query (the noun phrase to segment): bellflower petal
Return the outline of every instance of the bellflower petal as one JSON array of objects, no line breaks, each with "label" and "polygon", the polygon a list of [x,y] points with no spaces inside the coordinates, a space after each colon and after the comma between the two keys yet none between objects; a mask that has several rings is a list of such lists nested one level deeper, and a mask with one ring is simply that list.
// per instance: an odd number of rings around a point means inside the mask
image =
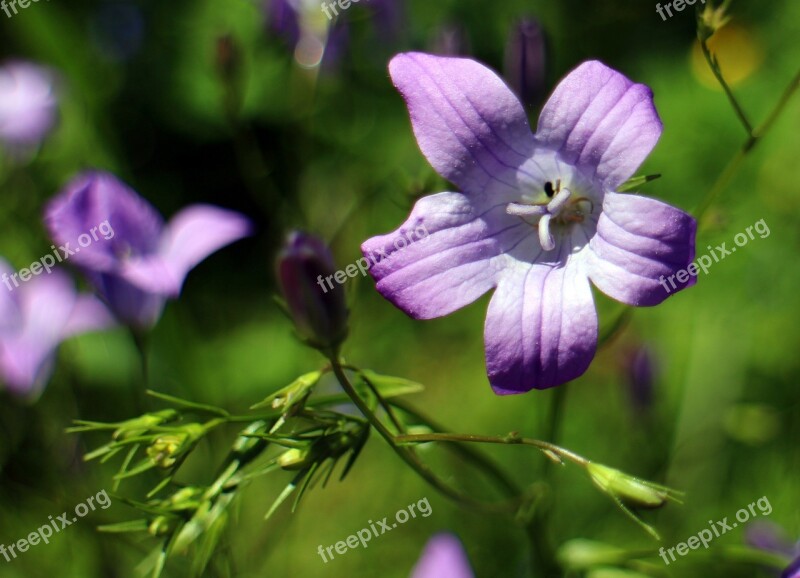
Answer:
[{"label": "bellflower petal", "polygon": [[440,57],[419,53],[405,53],[392,58],[389,67],[393,82],[407,102],[415,135],[423,153],[434,168],[445,178],[460,187],[465,194],[475,196],[507,193],[517,189],[517,170],[533,153],[534,142],[524,109],[511,91],[495,73],[470,59]]},{"label": "bellflower petal", "polygon": [[[56,349],[62,340],[80,333],[107,328],[113,324],[110,314],[94,297],[78,295],[67,276],[59,271],[52,271],[49,275],[34,278],[14,289],[10,299],[15,307],[13,322],[5,325],[0,329],[0,378],[16,394],[36,395],[40,392],[50,375],[54,361]],[[1,261],[0,271],[7,272],[10,268]]]},{"label": "bellflower petal", "polygon": [[446,315],[472,302],[495,286],[503,269],[506,258],[502,254],[529,233],[523,223],[505,220],[505,206],[501,204],[482,213],[478,213],[466,197],[458,193],[442,193],[419,199],[407,221],[395,232],[367,240],[361,247],[366,259],[372,263],[370,274],[378,281],[377,288],[382,295],[414,318],[425,319]]},{"label": "bellflower petal", "polygon": [[251,234],[251,223],[238,213],[207,205],[194,205],[184,209],[173,218],[163,231],[160,244],[156,254],[142,259],[131,259],[124,264],[120,273],[123,278],[139,288],[148,292],[165,294],[175,298],[179,293],[188,272],[210,255],[225,246]]},{"label": "bellflower petal", "polygon": [[[588,271],[590,279],[599,289],[611,297],[626,304],[638,306],[650,306],[659,304],[670,295],[660,280],[684,268],[695,259],[695,246],[696,221],[689,215],[660,201],[634,195],[609,193],[605,197],[596,235],[591,239]],[[684,283],[675,282],[679,290],[696,284],[696,277],[691,277]]]},{"label": "bellflower petal", "polygon": [[420,558],[413,570],[410,578],[474,578],[467,556],[459,540],[454,536],[447,534],[439,534],[430,539],[426,545]]},{"label": "bellflower petal", "polygon": [[539,264],[517,267],[513,273],[503,278],[491,300],[487,314],[484,334],[487,371],[490,383],[496,394],[508,394],[524,392],[532,388],[543,389],[562,384],[583,374],[588,368],[595,353],[597,338],[597,317],[589,283],[577,257],[562,267],[554,268]]},{"label": "bellflower petal", "polygon": [[50,201],[45,210],[45,223],[55,243],[59,245],[70,243],[70,249],[74,250],[78,244],[77,239],[81,234],[89,234],[93,229],[100,234],[98,226],[107,222],[106,236],[97,235],[98,239],[68,258],[72,263],[95,271],[108,272],[117,271],[121,258],[128,255],[148,254],[157,251],[164,226],[163,220],[155,208],[112,174],[96,171],[88,171],[69,182],[62,192]]},{"label": "bellflower petal", "polygon": [[540,116],[536,136],[543,145],[558,151],[567,162],[586,169],[606,187],[613,190],[631,177],[655,146],[662,132],[662,124],[655,109],[652,91],[645,85],[633,83],[623,75],[597,61],[590,61],[579,66],[561,82],[545,105]]}]

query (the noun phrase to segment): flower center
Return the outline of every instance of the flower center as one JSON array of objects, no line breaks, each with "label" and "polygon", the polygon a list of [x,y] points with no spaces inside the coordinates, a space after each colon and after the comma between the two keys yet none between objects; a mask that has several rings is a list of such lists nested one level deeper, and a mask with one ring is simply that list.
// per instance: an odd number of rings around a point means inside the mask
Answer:
[{"label": "flower center", "polygon": [[[545,251],[552,251],[556,245],[553,233],[555,229],[565,229],[577,223],[582,223],[594,210],[594,203],[589,197],[576,195],[567,187],[562,187],[560,178],[553,185],[553,181],[547,181],[544,186],[544,192],[549,200],[542,203],[521,204],[517,203],[509,203],[506,208],[506,214],[519,216],[537,228],[540,244]],[[529,221],[529,217],[535,220],[533,222]]]}]

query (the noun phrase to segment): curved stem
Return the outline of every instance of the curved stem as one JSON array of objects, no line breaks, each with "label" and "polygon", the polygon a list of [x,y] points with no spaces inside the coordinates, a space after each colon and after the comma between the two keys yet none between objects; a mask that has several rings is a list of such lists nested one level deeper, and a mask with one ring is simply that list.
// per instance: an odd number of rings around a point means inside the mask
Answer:
[{"label": "curved stem", "polygon": [[[511,497],[522,495],[523,489],[515,482],[487,456],[473,449],[471,444],[447,444],[454,452],[466,460],[472,463],[489,477],[493,478],[502,491]],[[437,432],[441,432],[446,429],[420,413],[401,400],[392,400],[390,403],[422,424]]]},{"label": "curved stem", "polygon": [[437,477],[416,455],[412,450],[398,445],[395,437],[378,418],[356,391],[344,372],[343,367],[335,356],[331,356],[330,362],[333,372],[343,389],[376,431],[381,435],[400,458],[432,486],[451,499],[465,506],[478,510],[497,513],[511,513],[516,511],[518,504],[490,504],[476,500],[451,487]]},{"label": "curved stem", "polygon": [[734,109],[737,116],[747,132],[749,137],[753,135],[753,128],[740,104],[738,102],[732,90],[722,75],[718,62],[710,50],[707,43],[707,39],[700,39],[701,48],[705,58],[712,72],[724,91]]},{"label": "curved stem", "polygon": [[707,211],[730,182],[747,155],[766,135],[778,119],[797,90],[800,86],[800,70],[798,72],[783,93],[777,104],[762,124],[749,132],[748,138],[728,164],[712,187],[708,194],[698,207],[693,211],[697,220],[701,222]]},{"label": "curved stem", "polygon": [[394,436],[398,444],[413,444],[431,442],[447,442],[456,443],[460,442],[471,443],[481,443],[511,445],[525,445],[535,447],[543,452],[549,457],[557,456],[572,462],[582,467],[588,466],[590,461],[576,453],[551,443],[531,438],[524,438],[512,433],[504,437],[469,434],[439,433],[430,433],[428,434],[409,434]]}]

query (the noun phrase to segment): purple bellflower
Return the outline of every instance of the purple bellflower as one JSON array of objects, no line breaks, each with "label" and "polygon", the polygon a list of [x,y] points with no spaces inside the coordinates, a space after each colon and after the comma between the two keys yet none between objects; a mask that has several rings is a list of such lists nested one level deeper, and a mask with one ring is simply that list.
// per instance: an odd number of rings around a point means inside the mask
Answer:
[{"label": "purple bellflower", "polygon": [[[88,172],[75,177],[48,205],[45,211],[45,221],[51,236],[68,258],[85,273],[120,321],[138,329],[147,329],[156,324],[167,298],[177,298],[189,271],[215,251],[250,234],[251,226],[248,220],[240,214],[207,205],[192,205],[182,210],[166,225],[154,207],[110,173]],[[97,227],[105,223],[108,233],[87,246],[75,242]]]},{"label": "purple bellflower", "polygon": [[[77,294],[71,280],[62,271],[54,270],[47,275],[34,277],[11,291],[0,285],[0,380],[14,394],[34,397],[40,393],[50,376],[54,365],[56,350],[61,341],[81,333],[104,329],[113,325],[113,317],[95,296]],[[6,262],[0,259],[0,276],[11,275],[13,271]]]},{"label": "purple bellflower", "polygon": [[[580,65],[559,84],[541,112],[537,132],[532,135],[523,106],[498,76],[474,60],[409,53],[397,55],[389,65],[392,80],[406,100],[419,147],[435,169],[463,192],[443,192],[418,200],[407,221],[395,232],[369,239],[361,245],[363,253],[384,252],[386,256],[370,270],[380,294],[415,319],[442,317],[467,305],[494,288],[486,319],[484,336],[488,379],[497,394],[510,394],[560,385],[585,373],[595,353],[599,328],[589,281],[611,297],[629,305],[654,306],[668,297],[658,279],[684,268],[694,259],[696,221],[686,213],[654,199],[614,192],[635,172],[656,144],[662,129],[650,89],[593,60]],[[427,226],[431,241],[404,246],[397,242],[402,235],[418,226]],[[680,288],[694,284],[692,276]]]},{"label": "purple bellflower", "polygon": [[57,112],[57,100],[54,88],[54,78],[52,72],[35,64],[21,61],[11,61],[0,67],[0,141],[14,147],[24,147],[37,145],[47,134],[55,124]]},{"label": "purple bellflower", "polygon": [[454,536],[447,534],[439,534],[430,539],[426,545],[420,558],[413,570],[410,578],[474,578],[467,556],[459,540]]}]

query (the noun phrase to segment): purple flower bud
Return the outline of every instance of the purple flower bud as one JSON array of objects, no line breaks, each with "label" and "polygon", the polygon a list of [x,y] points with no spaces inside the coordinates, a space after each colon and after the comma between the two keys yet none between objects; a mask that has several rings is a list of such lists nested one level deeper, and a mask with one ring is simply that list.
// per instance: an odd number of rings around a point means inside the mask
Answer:
[{"label": "purple flower bud", "polygon": [[654,397],[654,380],[657,369],[653,354],[649,347],[643,345],[637,347],[627,355],[626,371],[631,402],[635,409],[642,411],[646,410],[652,405]]},{"label": "purple flower bud", "polygon": [[293,3],[289,0],[266,0],[265,5],[265,9],[270,30],[278,36],[282,38],[293,48],[298,43],[301,34],[300,27],[300,17],[297,9]]},{"label": "purple flower bud", "polygon": [[336,273],[336,267],[329,249],[320,239],[301,232],[292,232],[289,236],[286,244],[277,261],[279,282],[289,310],[298,332],[309,344],[320,349],[333,349],[343,341],[347,333],[347,312],[344,289],[337,283],[331,283],[329,278]]},{"label": "purple flower bud", "polygon": [[12,146],[29,146],[38,144],[52,128],[56,120],[57,100],[54,88],[54,78],[52,72],[35,64],[19,61],[12,61],[0,67],[0,141]]},{"label": "purple flower bud", "polygon": [[532,18],[525,18],[518,23],[512,32],[511,36],[506,48],[505,69],[506,80],[525,105],[532,107],[538,106],[544,96],[546,47],[544,33],[538,21]]},{"label": "purple flower bud", "polygon": [[463,56],[470,54],[470,47],[469,38],[467,32],[462,26],[455,24],[448,24],[439,28],[432,42],[432,53],[445,56]]}]

